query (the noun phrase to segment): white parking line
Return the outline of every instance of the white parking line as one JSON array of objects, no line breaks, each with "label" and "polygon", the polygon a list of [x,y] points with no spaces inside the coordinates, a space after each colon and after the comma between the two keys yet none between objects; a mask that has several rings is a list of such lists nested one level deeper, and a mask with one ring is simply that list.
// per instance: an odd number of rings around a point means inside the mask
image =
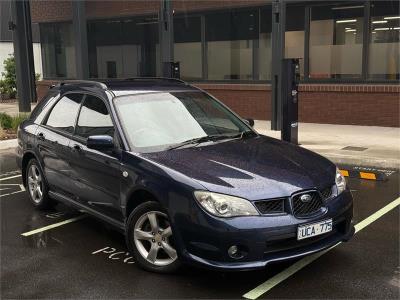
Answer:
[{"label": "white parking line", "polygon": [[3,178],[0,178],[0,181],[3,181],[15,178],[21,177],[21,175],[16,175],[14,176],[7,177]]},{"label": "white parking line", "polygon": [[[288,278],[295,273],[332,249],[341,243],[341,242],[325,250],[306,257],[298,261],[283,271],[274,276],[254,289],[250,291],[243,295],[244,298],[251,299],[256,299],[267,292],[280,283]],[[374,213],[362,221],[355,225],[355,233],[357,233],[375,221],[380,218],[393,209],[400,205],[400,197]]]},{"label": "white parking line", "polygon": [[0,198],[3,197],[15,194],[20,193],[25,191],[25,189],[23,190],[17,191],[5,194],[0,194]]},{"label": "white parking line", "polygon": [[[19,186],[20,190],[5,194],[0,194],[0,198],[18,193],[24,192],[25,191],[25,187],[21,184],[3,184],[1,185],[14,186]],[[1,190],[5,190],[10,188],[4,188],[0,189]]]},{"label": "white parking line", "polygon": [[69,219],[53,224],[43,227],[27,232],[20,234],[23,236],[28,236],[36,234],[40,232],[46,231],[51,229],[65,225],[82,219],[86,217],[86,215],[80,215],[80,216]]}]

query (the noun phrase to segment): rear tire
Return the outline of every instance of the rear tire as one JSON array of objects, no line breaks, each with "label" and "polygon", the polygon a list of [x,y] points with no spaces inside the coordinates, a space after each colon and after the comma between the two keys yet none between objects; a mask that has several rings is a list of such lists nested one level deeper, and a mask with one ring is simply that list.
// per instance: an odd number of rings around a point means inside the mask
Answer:
[{"label": "rear tire", "polygon": [[52,201],[48,195],[48,186],[43,172],[39,164],[36,159],[31,159],[28,163],[27,167],[25,171],[26,184],[26,188],[29,198],[34,206],[39,209],[45,209],[51,207]]},{"label": "rear tire", "polygon": [[181,265],[174,246],[172,231],[169,221],[168,216],[162,206],[157,202],[152,201],[141,204],[133,210],[129,216],[127,223],[126,236],[126,243],[130,252],[134,257],[139,266],[145,270],[160,273],[172,273],[177,271]]}]

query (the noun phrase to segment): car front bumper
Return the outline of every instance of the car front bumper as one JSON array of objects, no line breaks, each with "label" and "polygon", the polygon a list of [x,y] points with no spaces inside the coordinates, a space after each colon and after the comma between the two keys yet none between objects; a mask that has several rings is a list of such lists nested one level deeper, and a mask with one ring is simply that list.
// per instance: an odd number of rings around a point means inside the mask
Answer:
[{"label": "car front bumper", "polygon": [[[271,216],[258,216],[223,219],[211,216],[198,207],[193,208],[191,212],[191,218],[175,218],[175,227],[179,231],[177,235],[179,255],[182,260],[188,263],[210,268],[225,270],[248,270],[266,267],[270,263],[297,258],[329,248],[342,241],[348,241],[354,234],[354,227],[351,222],[353,214],[352,195],[348,190],[326,204],[327,210],[324,215],[308,219],[299,219],[290,214]],[[333,219],[333,228],[331,232],[299,241],[297,239],[297,226],[321,221],[327,219]],[[231,258],[228,254],[228,248],[235,244],[244,255],[239,259]]]}]

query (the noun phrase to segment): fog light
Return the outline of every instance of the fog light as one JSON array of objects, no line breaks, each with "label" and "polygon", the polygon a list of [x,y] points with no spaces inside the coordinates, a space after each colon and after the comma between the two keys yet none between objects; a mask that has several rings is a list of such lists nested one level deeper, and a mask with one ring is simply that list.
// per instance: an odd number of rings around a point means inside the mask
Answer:
[{"label": "fog light", "polygon": [[239,249],[238,246],[234,245],[230,247],[229,247],[228,251],[228,255],[232,258],[237,259],[239,259],[243,257],[243,255]]}]

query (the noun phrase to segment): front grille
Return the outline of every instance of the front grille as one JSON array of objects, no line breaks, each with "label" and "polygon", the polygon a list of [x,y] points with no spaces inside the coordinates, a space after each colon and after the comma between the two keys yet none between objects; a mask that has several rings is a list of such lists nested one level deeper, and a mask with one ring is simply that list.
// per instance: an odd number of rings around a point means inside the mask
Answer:
[{"label": "front grille", "polygon": [[272,214],[283,213],[284,211],[284,206],[285,198],[278,198],[280,199],[276,199],[264,200],[255,202],[255,204],[257,208],[260,212],[262,214]]},{"label": "front grille", "polygon": [[324,200],[325,199],[329,199],[332,195],[332,186],[331,186],[327,188],[326,188],[322,190],[321,189],[321,194]]},{"label": "front grille", "polygon": [[[322,209],[323,203],[321,197],[318,192],[314,191],[309,191],[311,192],[306,192],[294,195],[292,198],[292,207],[294,216],[299,217],[307,217],[312,215],[316,213]],[[304,197],[302,201],[302,196],[308,195],[311,197],[306,201],[305,201]]]}]

